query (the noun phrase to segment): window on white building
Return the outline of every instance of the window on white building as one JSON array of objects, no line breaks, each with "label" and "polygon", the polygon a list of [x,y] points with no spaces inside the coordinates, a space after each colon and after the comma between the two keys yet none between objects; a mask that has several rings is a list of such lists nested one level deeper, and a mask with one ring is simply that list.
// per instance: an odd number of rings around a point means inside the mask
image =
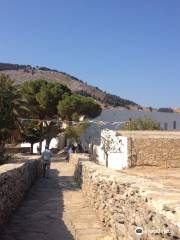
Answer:
[{"label": "window on white building", "polygon": [[168,123],[166,121],[164,124],[164,130],[167,130],[168,128]]},{"label": "window on white building", "polygon": [[177,126],[176,125],[176,121],[173,121],[173,129],[175,130]]}]

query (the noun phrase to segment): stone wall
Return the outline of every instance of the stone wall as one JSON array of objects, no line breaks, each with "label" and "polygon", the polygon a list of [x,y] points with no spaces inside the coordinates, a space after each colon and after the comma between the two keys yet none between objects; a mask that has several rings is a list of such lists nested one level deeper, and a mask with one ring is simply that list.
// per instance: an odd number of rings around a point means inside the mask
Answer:
[{"label": "stone wall", "polygon": [[116,134],[124,137],[125,135],[128,139],[128,160],[129,166],[140,166],[145,165],[149,166],[168,167],[180,167],[180,133],[178,132],[153,131],[121,131]]},{"label": "stone wall", "polygon": [[[75,177],[81,185],[84,195],[88,198],[89,202],[95,209],[101,221],[106,229],[112,233],[115,239],[120,240],[128,240],[143,239],[153,240],[168,239],[166,240],[180,239],[180,227],[176,221],[177,220],[171,221],[171,218],[167,218],[165,212],[161,212],[153,205],[152,196],[147,194],[147,193],[152,191],[152,187],[158,190],[152,183],[151,180],[138,178],[134,176],[129,176],[122,171],[120,172],[103,167],[89,161],[78,161],[78,155],[71,155],[70,164],[74,165],[75,173]],[[142,227],[144,230],[144,235],[139,236],[135,233],[136,227]],[[175,214],[170,212],[167,214]]]},{"label": "stone wall", "polygon": [[83,162],[86,161],[90,161],[91,159],[90,155],[89,154],[79,153],[77,154],[71,154],[69,161],[69,165],[70,164],[72,168],[72,172],[74,172],[74,177],[77,182],[79,182],[80,185],[81,183],[81,178],[78,176],[81,176],[81,165],[79,164],[82,160]]},{"label": "stone wall", "polygon": [[0,225],[6,221],[10,215],[12,211],[16,208],[23,198],[25,194],[32,184],[36,178],[36,177],[40,175],[42,171],[41,161],[39,160],[30,160],[28,161],[20,164],[16,163],[11,164],[7,164],[0,166]]}]

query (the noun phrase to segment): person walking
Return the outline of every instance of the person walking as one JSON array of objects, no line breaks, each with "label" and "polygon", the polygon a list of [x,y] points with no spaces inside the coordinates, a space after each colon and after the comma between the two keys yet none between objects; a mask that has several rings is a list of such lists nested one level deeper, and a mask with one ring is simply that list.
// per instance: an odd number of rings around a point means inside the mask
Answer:
[{"label": "person walking", "polygon": [[77,144],[76,153],[84,153],[84,150],[81,144],[82,143],[79,143]]},{"label": "person walking", "polygon": [[67,151],[67,155],[66,160],[69,161],[70,157],[71,154],[74,153],[72,146],[70,146]]},{"label": "person walking", "polygon": [[42,154],[43,164],[43,177],[49,178],[49,174],[51,161],[53,155],[51,151],[48,147],[47,145],[45,148],[45,149]]}]

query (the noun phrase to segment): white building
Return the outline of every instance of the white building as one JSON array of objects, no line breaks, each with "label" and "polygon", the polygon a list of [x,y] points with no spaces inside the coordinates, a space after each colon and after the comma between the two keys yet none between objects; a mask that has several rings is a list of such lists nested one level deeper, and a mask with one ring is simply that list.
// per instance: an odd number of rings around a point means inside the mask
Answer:
[{"label": "white building", "polygon": [[[133,120],[134,119],[146,117],[150,118],[155,121],[159,124],[161,129],[163,130],[174,131],[180,131],[180,114],[178,113],[174,113],[156,112],[152,112],[138,111],[128,110],[108,109],[104,109],[99,117],[96,118],[96,120],[112,122],[126,122],[132,119]],[[109,128],[113,129],[117,128],[121,127],[120,126],[109,124]]]},{"label": "white building", "polygon": [[[150,118],[157,122],[160,126],[162,130],[175,131],[180,131],[180,114],[176,113],[149,112],[137,111],[126,110],[108,109],[104,109],[99,117],[96,117],[97,123],[92,123],[85,132],[81,138],[83,145],[92,153],[94,157],[98,162],[99,164],[106,165],[106,159],[107,157],[104,150],[103,143],[103,136],[111,146],[110,146],[108,154],[108,167],[115,169],[122,169],[127,167],[127,137],[117,137],[115,134],[115,130],[120,130],[125,122],[129,121],[130,119],[134,119],[146,117]],[[113,131],[107,131],[111,129]]]},{"label": "white building", "polygon": [[[64,148],[66,143],[64,142],[66,142],[65,135],[64,133],[60,133],[56,138],[52,138],[52,139],[49,146],[50,149],[58,149],[60,150]],[[39,147],[39,143],[35,143],[33,146],[33,153],[36,153],[34,154],[38,153],[38,152],[37,148]],[[27,148],[25,147],[29,148],[31,147],[30,143],[21,143],[21,147],[24,148],[24,147]],[[44,151],[46,145],[46,141],[44,140],[42,143],[42,151]]]},{"label": "white building", "polygon": [[128,161],[127,142],[127,137],[121,136],[116,136],[116,132],[111,130],[106,129],[101,132],[101,138],[100,145],[94,145],[92,151],[93,156],[97,160],[99,164],[106,166],[113,169],[123,169],[128,167]]}]

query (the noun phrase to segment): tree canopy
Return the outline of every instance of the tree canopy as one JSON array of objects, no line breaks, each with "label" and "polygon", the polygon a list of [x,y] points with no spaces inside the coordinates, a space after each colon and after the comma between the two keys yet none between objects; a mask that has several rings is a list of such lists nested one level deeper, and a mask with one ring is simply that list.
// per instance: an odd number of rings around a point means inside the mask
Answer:
[{"label": "tree canopy", "polygon": [[88,123],[81,123],[77,125],[68,126],[65,130],[66,137],[77,142],[80,142],[80,138],[82,134],[88,126]]},{"label": "tree canopy", "polygon": [[57,108],[58,102],[71,93],[70,89],[64,85],[55,82],[51,83],[50,83],[43,79],[38,79],[40,80],[27,81],[20,85],[21,92],[23,96],[29,104],[29,108],[30,108],[33,115],[41,119],[46,118],[51,118],[57,115]]},{"label": "tree canopy", "polygon": [[19,102],[19,97],[18,92],[15,86],[14,87],[14,82],[6,75],[2,74],[0,77],[0,142],[3,142],[7,140],[11,135],[13,130],[15,130],[17,126],[16,125],[16,116],[17,118],[19,107],[20,109]]},{"label": "tree canopy", "polygon": [[[21,96],[18,90],[16,86],[15,88],[14,82],[6,75],[2,74],[1,76],[0,74],[0,164],[4,162],[7,157],[7,155],[5,149],[5,144],[10,140],[13,135],[18,132],[19,125],[18,118],[22,112],[24,106],[22,105]],[[19,135],[16,135],[16,139],[17,137]]]},{"label": "tree canopy", "polygon": [[86,118],[94,118],[98,116],[101,112],[101,106],[97,103],[91,98],[89,97],[85,97],[78,94],[73,94],[69,96],[66,96],[63,100],[59,102],[58,107],[58,112],[60,116],[63,120],[70,120],[68,121],[75,120],[72,118],[79,116],[83,116]]},{"label": "tree canopy", "polygon": [[27,142],[31,144],[31,153],[33,153],[33,147],[34,143],[38,142],[40,138],[40,134],[41,134],[39,126],[35,123],[30,121],[26,121],[24,124],[24,128],[23,128],[24,130],[22,134],[22,140],[25,142]]},{"label": "tree canopy", "polygon": [[[81,96],[77,94],[72,94],[69,88],[66,86],[56,82],[49,82],[43,79],[34,80],[30,81],[26,81],[21,84],[15,86],[13,81],[6,75],[1,75],[0,78],[0,144],[5,143],[7,139],[13,136],[14,131],[18,129],[20,130],[21,141],[31,142],[31,150],[34,142],[40,142],[40,152],[41,150],[42,142],[45,138],[48,145],[52,138],[57,136],[58,133],[62,130],[60,124],[51,119],[59,119],[59,117],[63,120],[74,120],[78,121],[81,116],[88,118],[93,118],[97,116],[101,113],[101,108],[99,104],[90,97]],[[67,130],[67,136],[70,131],[77,140],[81,132],[85,125],[76,127]],[[33,122],[31,118],[38,119]],[[21,122],[22,118],[28,118],[26,119]]]},{"label": "tree canopy", "polygon": [[[58,117],[57,106],[59,102],[60,101],[67,96],[71,94],[71,92],[69,88],[64,85],[60,84],[56,82],[49,82],[43,79],[37,79],[39,80],[27,81],[25,82],[19,86],[22,95],[28,103],[29,104],[29,108],[31,112],[31,116],[40,120],[52,120],[52,118],[56,118]],[[52,132],[57,134],[58,130],[58,126],[52,122],[48,123],[47,121],[42,122],[42,121],[39,122],[40,132],[40,151],[41,153],[41,148],[42,142],[45,138],[49,142],[53,136]],[[57,131],[53,131],[56,127]]]}]

